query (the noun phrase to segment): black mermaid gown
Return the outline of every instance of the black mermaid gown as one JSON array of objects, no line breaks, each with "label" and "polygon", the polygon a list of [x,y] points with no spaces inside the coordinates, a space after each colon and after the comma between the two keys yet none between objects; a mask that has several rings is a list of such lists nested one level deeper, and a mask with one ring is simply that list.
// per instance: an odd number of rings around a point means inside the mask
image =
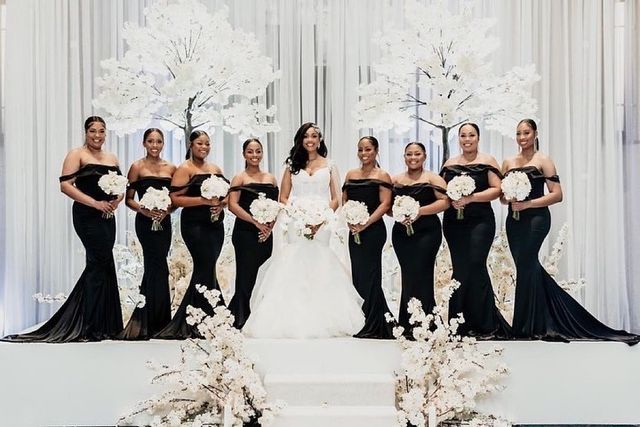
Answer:
[{"label": "black mermaid gown", "polygon": [[[512,328],[516,338],[545,340],[550,341],[597,340],[620,341],[632,345],[640,342],[640,336],[623,331],[610,328],[600,322],[558,285],[540,264],[538,256],[540,248],[550,229],[550,213],[547,207],[528,209],[521,211],[519,220],[512,219],[511,208],[505,225],[510,248],[516,267],[517,278],[516,283],[514,314]],[[507,174],[515,170],[526,173],[531,183],[532,189],[528,199],[534,199],[544,196],[545,180],[559,182],[558,176],[546,177],[534,165],[510,170]]]},{"label": "black mermaid gown", "polygon": [[[160,339],[175,339],[202,338],[196,326],[188,324],[186,320],[187,316],[186,310],[189,305],[201,309],[211,317],[214,313],[214,309],[200,292],[196,290],[196,285],[202,285],[209,289],[220,289],[217,281],[215,268],[224,240],[224,212],[221,212],[217,220],[211,222],[210,206],[206,205],[182,208],[181,217],[181,234],[193,261],[193,271],[189,284],[182,301],[170,323],[153,337]],[[211,174],[198,174],[193,176],[187,185],[172,190],[180,190],[187,187],[186,196],[197,197],[201,196],[200,187],[203,181],[211,176]],[[224,304],[221,294],[219,303]]]},{"label": "black mermaid gown", "polygon": [[[234,316],[234,326],[239,329],[243,327],[250,314],[250,299],[256,280],[259,267],[271,256],[273,245],[273,238],[271,234],[265,242],[259,242],[259,231],[254,225],[236,217],[232,237],[232,241],[235,253],[236,267],[235,292],[229,304],[228,308]],[[267,199],[278,200],[278,187],[268,183],[251,183],[243,186],[233,187],[229,191],[240,191],[239,204],[246,212],[250,212],[251,203],[258,198],[260,193],[264,194]]]},{"label": "black mermaid gown", "polygon": [[[413,224],[414,235],[408,236],[405,225],[395,222],[392,231],[392,241],[401,269],[402,289],[399,312],[399,323],[405,330],[405,335],[410,335],[412,328],[409,322],[409,315],[407,311],[407,304],[411,298],[416,298],[421,301],[424,312],[428,314],[432,312],[435,305],[434,288],[434,270],[436,257],[442,240],[441,223],[439,217],[435,215],[420,216]],[[435,191],[446,192],[441,188],[425,182],[406,186],[394,185],[394,196],[408,195],[417,200],[421,206],[429,205],[437,200]]]},{"label": "black mermaid gown", "polygon": [[[381,218],[360,233],[361,244],[356,243],[352,234],[349,235],[349,249],[353,284],[364,301],[362,307],[365,317],[365,326],[354,336],[358,338],[393,339],[392,329],[394,325],[386,322],[384,314],[391,311],[387,304],[382,287],[382,252],[387,236],[386,228]],[[346,182],[343,187],[348,199],[364,202],[370,215],[380,206],[380,185],[391,189],[392,185],[382,181],[373,179],[354,179]]]},{"label": "black mermaid gown", "polygon": [[[144,306],[135,308],[128,323],[119,338],[125,340],[145,340],[150,338],[165,327],[169,323],[171,316],[169,282],[169,271],[167,261],[167,256],[171,245],[172,233],[170,214],[166,216],[161,223],[162,230],[152,231],[152,219],[138,212],[135,219],[135,230],[143,251],[144,272],[140,288],[140,293],[145,296],[146,301]],[[149,187],[158,189],[169,188],[172,178],[148,176],[129,184],[136,192],[140,200]]]},{"label": "black mermaid gown", "polygon": [[[487,267],[487,260],[495,234],[496,227],[494,214],[489,201],[468,204],[464,209],[464,219],[457,220],[457,210],[453,206],[445,211],[443,219],[443,233],[450,250],[453,271],[452,278],[460,282],[460,286],[453,294],[449,302],[449,318],[456,317],[458,313],[462,313],[465,321],[458,328],[458,334],[485,339],[507,339],[511,337],[511,328],[497,308],[495,302],[495,297]],[[471,164],[469,165],[455,165],[444,167],[440,174],[448,182],[456,176],[466,174],[474,179],[476,186],[474,192],[480,192],[489,188],[489,179],[488,175],[491,171],[501,178],[500,172],[494,167],[484,164]]]},{"label": "black mermaid gown", "polygon": [[[122,317],[116,273],[112,250],[114,245],[116,228],[115,217],[104,219],[101,211],[74,201],[72,211],[74,228],[86,250],[86,267],[67,299],[56,313],[43,325],[33,332],[17,335],[7,336],[2,340],[14,342],[39,342],[60,343],[76,341],[97,341],[114,338],[122,329]],[[100,177],[112,171],[120,172],[119,167],[96,164],[86,164],[73,174],[60,177],[60,182],[75,178],[75,186],[84,193],[99,201],[109,200],[114,197],[104,193],[98,185]]]}]

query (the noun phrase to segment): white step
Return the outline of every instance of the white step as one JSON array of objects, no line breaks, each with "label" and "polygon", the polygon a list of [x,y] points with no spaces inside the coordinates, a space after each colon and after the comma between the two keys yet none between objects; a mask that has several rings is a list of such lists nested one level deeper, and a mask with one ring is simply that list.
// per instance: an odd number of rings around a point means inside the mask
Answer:
[{"label": "white step", "polygon": [[342,338],[301,340],[289,339],[251,339],[246,341],[246,350],[255,362],[256,368],[260,374],[297,374],[318,373],[336,374],[393,373],[397,368],[400,362],[400,347],[395,340],[382,340]]},{"label": "white step", "polygon": [[392,406],[287,406],[282,411],[275,419],[271,427],[391,427],[395,425],[396,415],[396,409]]},{"label": "white step", "polygon": [[271,400],[280,399],[285,401],[289,405],[297,406],[336,405],[380,406],[393,405],[395,401],[395,384],[393,375],[389,373],[381,374],[265,374],[264,379],[264,385]]}]

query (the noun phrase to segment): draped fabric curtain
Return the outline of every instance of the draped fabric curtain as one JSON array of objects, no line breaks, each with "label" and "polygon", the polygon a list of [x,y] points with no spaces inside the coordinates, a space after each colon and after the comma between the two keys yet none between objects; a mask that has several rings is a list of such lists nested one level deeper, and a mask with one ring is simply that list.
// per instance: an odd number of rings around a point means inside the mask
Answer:
[{"label": "draped fabric curtain", "polygon": [[640,0],[625,1],[624,17],[625,21],[624,31],[625,45],[624,102],[624,163],[625,179],[624,184],[625,218],[625,229],[627,285],[631,309],[631,324],[636,332],[640,332],[640,262],[640,223],[637,218],[640,211],[640,67]]},{"label": "draped fabric curtain", "polygon": [[[515,66],[536,63],[542,78],[531,95],[538,99],[541,149],[555,159],[565,192],[565,202],[552,208],[553,222],[552,239],[565,221],[571,229],[560,277],[585,277],[584,302],[594,314],[614,327],[640,327],[639,313],[640,285],[636,285],[640,273],[630,254],[638,253],[637,243],[631,242],[632,221],[623,214],[633,212],[632,201],[622,190],[632,191],[631,166],[628,155],[623,156],[621,128],[614,120],[615,52],[613,34],[615,0],[592,1],[550,0],[484,0],[474,4],[477,15],[497,18],[495,33],[502,45],[492,58],[497,73]],[[11,333],[49,317],[58,306],[39,305],[30,297],[37,292],[52,294],[70,291],[85,263],[82,247],[72,228],[69,199],[60,194],[57,180],[65,153],[83,142],[83,118],[96,112],[90,102],[96,94],[95,78],[101,74],[100,60],[123,55],[122,25],[128,21],[144,24],[143,8],[155,2],[150,0],[7,0],[5,168],[5,267],[0,286],[0,332]],[[380,30],[403,27],[403,1],[399,0],[270,0],[203,0],[211,12],[228,5],[231,24],[254,33],[283,76],[267,89],[264,100],[277,106],[281,132],[264,138],[266,150],[265,167],[279,177],[296,128],[304,121],[316,121],[321,127],[331,155],[343,175],[347,169],[357,166],[356,145],[358,137],[373,131],[354,129],[351,110],[357,101],[357,85],[370,81],[379,52],[372,40]],[[406,142],[417,139],[425,142],[430,152],[427,167],[437,171],[440,161],[439,132],[418,123],[408,133],[377,132],[381,143],[380,164],[394,174],[403,170],[402,149]],[[626,38],[628,94],[635,103],[635,116],[626,119],[636,122],[634,141],[627,131],[624,148],[637,147],[638,53],[637,0],[628,0],[625,7],[635,12],[635,25]],[[211,161],[221,165],[229,178],[243,167],[239,139],[213,128]],[[110,133],[106,149],[116,152],[124,172],[133,161],[142,156],[141,131],[122,138]],[[514,139],[482,132],[481,147],[499,160],[517,153]],[[178,164],[185,154],[181,134],[168,134],[165,157]],[[124,207],[118,211],[118,242],[125,243],[127,230],[133,230],[133,217]],[[499,225],[504,223],[505,208],[495,205]],[[456,154],[455,131],[451,151]]]}]

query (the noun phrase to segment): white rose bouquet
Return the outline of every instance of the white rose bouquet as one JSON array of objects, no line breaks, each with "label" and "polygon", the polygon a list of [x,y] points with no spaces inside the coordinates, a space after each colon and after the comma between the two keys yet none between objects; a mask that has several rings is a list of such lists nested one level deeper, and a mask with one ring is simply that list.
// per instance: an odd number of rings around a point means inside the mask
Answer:
[{"label": "white rose bouquet", "polygon": [[[396,196],[392,208],[392,214],[395,221],[402,222],[409,220],[413,221],[418,216],[420,207],[419,202],[410,196]],[[407,235],[409,236],[413,235],[414,231],[411,223],[405,224]]]},{"label": "white rose bouquet", "polygon": [[[528,197],[532,189],[530,181],[526,173],[519,171],[514,171],[506,175],[502,181],[501,188],[505,199],[510,200],[523,201]],[[519,211],[513,211],[512,214],[513,219],[518,220],[520,219]]]},{"label": "white rose bouquet", "polygon": [[[363,202],[352,200],[348,200],[343,207],[343,211],[345,215],[346,221],[349,225],[364,225],[369,220],[370,216],[368,212],[367,206]],[[356,244],[361,245],[360,233],[355,231],[354,236],[354,240]]]},{"label": "white rose bouquet", "polygon": [[[162,189],[157,189],[150,186],[145,192],[141,199],[139,204],[143,207],[149,210],[156,210],[167,211],[171,205],[171,200],[169,195],[169,191],[166,187],[162,187]],[[163,228],[158,220],[154,218],[152,222],[152,231],[156,231],[163,230]]]},{"label": "white rose bouquet", "polygon": [[[201,194],[203,198],[210,200],[214,198],[222,199],[226,196],[230,187],[228,182],[218,176],[212,175],[212,176],[204,180],[201,185]],[[219,214],[211,214],[211,222],[217,221],[219,217]]]},{"label": "white rose bouquet", "polygon": [[274,222],[282,208],[282,204],[273,199],[267,198],[265,193],[260,192],[257,199],[253,200],[249,208],[250,213],[257,222],[261,224],[269,224]]},{"label": "white rose bouquet", "polygon": [[[105,194],[110,195],[119,196],[125,193],[127,186],[128,182],[127,178],[119,174],[115,171],[109,171],[108,174],[102,175],[98,181],[98,185],[102,190]],[[102,217],[106,219],[111,218],[115,215],[112,213],[103,213]]]},{"label": "white rose bouquet", "polygon": [[[463,197],[472,194],[475,189],[475,182],[473,178],[465,174],[464,174],[453,177],[455,178],[451,179],[447,185],[447,194],[450,199],[455,201],[459,200]],[[458,208],[456,217],[459,221],[464,218],[464,208]]]},{"label": "white rose bouquet", "polygon": [[333,212],[329,206],[328,201],[320,198],[306,197],[293,199],[287,208],[287,214],[298,224],[302,234],[310,241],[315,237],[315,232],[317,228],[331,219]]}]

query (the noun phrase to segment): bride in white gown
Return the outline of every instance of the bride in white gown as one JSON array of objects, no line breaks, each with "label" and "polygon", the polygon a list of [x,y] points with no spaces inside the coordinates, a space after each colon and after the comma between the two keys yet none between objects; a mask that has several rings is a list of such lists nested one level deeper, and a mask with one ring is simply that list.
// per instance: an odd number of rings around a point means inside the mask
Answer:
[{"label": "bride in white gown", "polygon": [[[351,282],[351,275],[330,247],[332,224],[326,223],[319,227],[308,227],[304,234],[296,222],[283,211],[275,226],[283,231],[282,242],[278,243],[278,231],[274,232],[274,251],[272,256],[260,269],[250,302],[251,313],[242,330],[247,336],[266,338],[312,338],[350,336],[358,332],[364,324],[364,316],[361,308],[362,300]],[[325,158],[327,150],[318,127],[312,123],[304,123],[294,136],[294,145],[287,160],[288,167],[282,179],[280,201],[288,205],[304,198],[323,199],[334,211],[338,206],[339,194],[336,173],[330,162]],[[311,232],[313,238],[305,237]]]}]

